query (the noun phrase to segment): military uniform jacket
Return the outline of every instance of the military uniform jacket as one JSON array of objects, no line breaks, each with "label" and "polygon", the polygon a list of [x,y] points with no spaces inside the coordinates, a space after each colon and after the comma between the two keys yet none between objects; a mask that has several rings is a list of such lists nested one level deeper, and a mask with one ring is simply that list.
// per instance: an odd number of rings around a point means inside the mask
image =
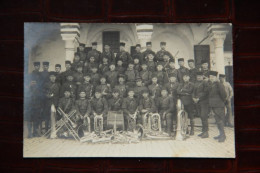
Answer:
[{"label": "military uniform jacket", "polygon": [[164,61],[163,57],[165,54],[169,55],[169,58],[172,59],[173,57],[171,53],[165,50],[161,50],[157,52],[156,55],[156,61]]},{"label": "military uniform jacket", "polygon": [[109,85],[107,84],[101,84],[99,85],[95,88],[101,90],[102,95],[104,93],[108,94],[107,95],[103,95],[108,99],[111,95],[111,89]]},{"label": "military uniform jacket", "polygon": [[76,72],[75,74],[74,72],[74,81],[76,85],[79,85],[83,83],[84,81],[84,77],[83,73]]},{"label": "military uniform jacket", "polygon": [[134,64],[134,69],[138,74],[140,72],[141,68],[140,64]]},{"label": "military uniform jacket", "polygon": [[174,109],[174,103],[172,97],[168,96],[164,97],[159,97],[156,101],[157,108],[159,112],[171,113]]},{"label": "military uniform jacket", "polygon": [[95,88],[100,82],[100,74],[98,73],[91,73],[91,82]]},{"label": "military uniform jacket", "polygon": [[126,97],[128,98],[124,98],[122,106],[123,111],[128,114],[128,113],[133,114],[135,113],[138,107],[138,103],[139,104],[137,100],[134,98]]},{"label": "military uniform jacket", "polygon": [[141,113],[142,109],[145,109],[151,112],[155,112],[157,111],[156,106],[154,101],[155,100],[149,97],[146,99],[142,97],[140,100],[139,105],[139,110]]},{"label": "military uniform jacket", "polygon": [[118,89],[120,91],[119,96],[122,97],[126,97],[127,93],[126,95],[128,88],[126,84],[119,84],[115,86],[115,89]]},{"label": "military uniform jacket", "polygon": [[[155,52],[151,50],[147,50],[147,49],[143,52],[143,56],[146,61],[148,61],[148,57],[147,57],[149,52],[152,52],[155,56]],[[154,60],[155,60],[155,59],[154,58]]]},{"label": "military uniform jacket", "polygon": [[113,87],[117,84],[118,76],[118,71],[108,71],[106,74],[108,83],[110,84],[111,88],[115,88]]},{"label": "military uniform jacket", "polygon": [[139,100],[140,99],[142,95],[142,91],[145,90],[147,90],[147,87],[143,86],[138,86],[134,87],[135,98],[137,98]]},{"label": "military uniform jacket", "polygon": [[56,106],[58,106],[58,102],[60,94],[60,84],[56,83],[57,82],[51,83],[53,82],[47,82],[44,87],[44,91],[46,100],[44,101],[47,101],[50,105],[53,104]]},{"label": "military uniform jacket", "polygon": [[194,83],[198,80],[196,79],[197,77],[197,71],[199,71],[195,68],[189,70],[190,78],[190,82]]},{"label": "military uniform jacket", "polygon": [[121,52],[117,53],[116,58],[116,62],[120,59],[121,59],[123,63],[123,67],[127,67],[129,63],[132,59],[129,53],[125,51],[119,51]]},{"label": "military uniform jacket", "polygon": [[133,55],[133,59],[137,57],[139,60],[140,65],[141,64],[143,64],[141,63],[145,61],[143,53],[139,52],[138,52]]},{"label": "military uniform jacket", "polygon": [[181,83],[183,83],[183,75],[186,74],[184,73],[189,74],[189,69],[185,67],[180,67],[178,70],[178,81]]},{"label": "military uniform jacket", "polygon": [[125,72],[126,77],[126,81],[129,82],[135,82],[136,76],[137,78],[139,74],[133,69],[134,70],[129,70],[128,68]]},{"label": "military uniform jacket", "polygon": [[158,97],[161,95],[161,85],[157,84],[152,84],[148,86],[149,92],[150,92],[150,96],[157,98]]},{"label": "military uniform jacket", "polygon": [[90,115],[91,111],[91,106],[88,100],[86,99],[79,99],[75,101],[75,108],[77,112],[83,116],[86,114]]},{"label": "military uniform jacket", "polygon": [[43,87],[47,81],[48,83],[49,79],[49,72],[47,71],[42,71],[41,73],[40,71],[41,77],[41,83]]},{"label": "military uniform jacket", "polygon": [[169,67],[166,71],[167,78],[167,82],[169,82],[169,76],[171,75],[175,76],[178,81],[178,70],[174,68],[175,69],[173,69]]},{"label": "military uniform jacket", "polygon": [[55,73],[56,75],[56,82],[60,84],[61,86],[62,82],[62,73],[55,72],[57,73]]},{"label": "military uniform jacket", "polygon": [[109,111],[118,111],[122,110],[123,97],[122,99],[121,97],[115,98],[114,97],[110,99],[108,103]]},{"label": "military uniform jacket", "polygon": [[71,65],[71,69],[76,72],[77,72],[77,67],[83,64],[79,61],[80,62],[73,62]]},{"label": "military uniform jacket", "polygon": [[204,74],[202,75],[206,77],[209,78],[209,70],[208,69],[206,70],[201,69],[201,72]]},{"label": "military uniform jacket", "polygon": [[72,74],[74,77],[74,70],[73,72],[70,68],[69,70],[67,70],[61,73],[62,83],[63,85],[66,81],[67,83],[67,76],[68,74]]},{"label": "military uniform jacket", "polygon": [[86,98],[89,99],[92,97],[94,90],[94,88],[92,84],[91,83],[87,83],[85,82],[81,84],[78,88],[77,92],[77,96],[79,96],[80,92],[80,91],[84,90],[86,93]]},{"label": "military uniform jacket", "polygon": [[146,86],[150,84],[152,75],[152,72],[151,72],[147,70],[144,71],[143,69],[141,72],[140,70],[139,77],[141,77],[141,78],[143,82]]},{"label": "military uniform jacket", "polygon": [[58,107],[60,107],[63,111],[64,112],[67,114],[71,111],[75,109],[74,102],[72,98],[66,98],[64,97],[60,99],[59,102]]},{"label": "military uniform jacket", "polygon": [[98,114],[103,114],[104,117],[107,114],[108,110],[108,104],[105,98],[93,98],[91,101],[91,110]]},{"label": "military uniform jacket", "polygon": [[121,66],[116,66],[116,71],[118,71],[118,74],[124,74],[125,72],[125,67]]},{"label": "military uniform jacket", "polygon": [[95,62],[98,63],[102,62],[101,61],[101,57],[100,59],[101,53],[101,52],[97,50],[93,49],[89,51],[87,57],[88,62],[90,58],[90,57],[94,57],[95,58]]},{"label": "military uniform jacket", "polygon": [[99,69],[99,67],[97,63],[95,62],[91,63],[93,62],[90,62],[88,63],[87,64],[84,68],[83,71],[83,73],[91,73],[91,71],[92,67],[96,66],[97,68],[97,72]]},{"label": "military uniform jacket", "polygon": [[174,101],[177,101],[178,97],[177,90],[179,86],[179,83],[177,82],[173,82],[175,83],[168,82],[170,83],[167,83],[165,87],[166,87],[170,94],[173,98]]},{"label": "military uniform jacket", "polygon": [[85,51],[78,51],[80,57],[80,61],[84,63],[87,59],[87,55]]},{"label": "military uniform jacket", "polygon": [[109,63],[114,62],[115,62],[115,58],[114,54],[111,50],[107,52],[105,51],[104,50],[101,54],[101,59],[103,59],[103,57],[107,57]]},{"label": "military uniform jacket", "polygon": [[156,70],[157,63],[153,61],[147,61],[147,69],[152,72],[155,72]]},{"label": "military uniform jacket", "polygon": [[77,94],[76,91],[77,88],[75,84],[73,83],[75,82],[66,82],[61,86],[61,90],[60,95],[62,98],[64,95],[64,93],[66,88],[70,88],[71,96],[73,98],[75,98],[76,94]]},{"label": "military uniform jacket", "polygon": [[197,81],[194,85],[194,87],[192,95],[193,98],[199,98],[199,102],[197,102],[203,104],[208,103],[208,83],[204,81]]},{"label": "military uniform jacket", "polygon": [[40,84],[41,80],[41,72],[34,70],[33,70],[30,76],[31,80],[35,80],[37,83],[38,84],[40,85],[41,83]]},{"label": "military uniform jacket", "polygon": [[99,67],[99,72],[102,74],[104,74],[108,72],[109,70],[109,64],[100,64]]},{"label": "military uniform jacket", "polygon": [[177,92],[179,95],[183,105],[188,105],[193,104],[192,95],[194,87],[194,85],[190,82],[186,82],[184,83],[180,83],[180,84],[177,89]]},{"label": "military uniform jacket", "polygon": [[212,107],[223,107],[225,106],[224,101],[225,103],[226,97],[227,95],[223,84],[222,84],[218,81],[217,81],[213,83],[211,81],[209,84],[209,106]]},{"label": "military uniform jacket", "polygon": [[158,76],[157,77],[157,83],[161,85],[164,85],[165,81],[166,83],[168,79],[165,72],[161,71],[157,71],[153,73],[155,74],[154,75]]}]

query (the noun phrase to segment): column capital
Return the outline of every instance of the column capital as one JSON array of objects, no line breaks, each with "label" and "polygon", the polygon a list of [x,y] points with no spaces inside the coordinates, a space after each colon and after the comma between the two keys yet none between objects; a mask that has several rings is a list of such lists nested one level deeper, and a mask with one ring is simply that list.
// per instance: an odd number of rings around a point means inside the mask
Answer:
[{"label": "column capital", "polygon": [[66,41],[67,40],[74,40],[79,38],[80,36],[80,27],[79,23],[60,23],[60,27],[61,35],[62,39]]},{"label": "column capital", "polygon": [[215,47],[223,47],[224,41],[228,32],[229,32],[229,26],[230,28],[229,24],[208,24],[208,33],[211,40],[212,41],[213,41]]}]

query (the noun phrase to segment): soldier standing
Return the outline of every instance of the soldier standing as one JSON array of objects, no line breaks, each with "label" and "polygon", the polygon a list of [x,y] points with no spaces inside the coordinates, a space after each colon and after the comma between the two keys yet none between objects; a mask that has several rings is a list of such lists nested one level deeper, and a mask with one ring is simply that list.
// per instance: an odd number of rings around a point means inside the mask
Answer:
[{"label": "soldier standing", "polygon": [[200,136],[202,138],[207,138],[209,137],[208,132],[208,116],[209,112],[208,93],[208,84],[207,82],[203,80],[203,76],[202,72],[197,72],[197,82],[195,82],[194,87],[194,89],[192,95],[193,100],[196,106],[197,112],[201,119],[202,125],[202,133],[197,136]]},{"label": "soldier standing", "polygon": [[41,73],[41,80],[43,87],[45,84],[45,83],[49,81],[49,70],[48,72],[49,66],[49,62],[43,62],[43,71]]},{"label": "soldier standing", "polygon": [[175,76],[176,79],[178,79],[178,71],[175,67],[175,60],[174,59],[170,59],[169,62],[169,67],[166,71],[166,73],[168,80],[165,81],[168,82],[169,82],[169,76],[173,76],[171,75]]},{"label": "soldier standing", "polygon": [[159,113],[161,117],[161,124],[163,131],[164,131],[169,134],[170,137],[171,135],[173,119],[173,114],[172,114],[174,110],[174,105],[172,97],[169,96],[168,93],[167,89],[165,87],[161,89],[161,98],[160,96],[157,100],[156,98],[156,103]]},{"label": "soldier standing", "polygon": [[115,58],[114,54],[110,48],[111,47],[107,44],[105,44],[104,49],[104,50],[101,54],[101,59],[103,59],[103,57],[107,57],[109,63],[113,63],[111,62],[115,63]]},{"label": "soldier standing", "polygon": [[83,66],[82,65],[78,65],[76,70],[78,70],[73,74],[73,78],[75,83],[78,89],[78,86],[82,84],[84,81]]},{"label": "soldier standing", "polygon": [[126,86],[127,84],[129,88],[133,88],[135,86],[135,82],[136,78],[140,75],[134,70],[134,65],[133,61],[130,61],[128,65],[128,69],[125,71],[126,81]]},{"label": "soldier standing", "polygon": [[204,78],[204,80],[208,81],[209,75],[209,66],[208,61],[204,60],[202,60],[201,63],[201,70],[203,74]]},{"label": "soldier standing", "polygon": [[56,74],[55,73],[56,77],[56,82],[60,84],[61,86],[62,82],[62,79],[61,66],[60,64],[56,64],[55,66],[55,70]]},{"label": "soldier standing", "polygon": [[95,60],[94,56],[92,56],[91,58],[90,56],[89,62],[85,63],[85,67],[84,68],[83,73],[91,73],[91,69],[94,67],[97,67],[97,71],[99,69],[99,65]]},{"label": "soldier standing", "polygon": [[143,90],[148,90],[146,86],[143,86],[142,81],[143,80],[139,77],[137,77],[136,80],[136,86],[134,88],[135,98],[138,100],[140,100],[142,93]]},{"label": "soldier standing", "polygon": [[227,95],[223,84],[222,84],[217,80],[217,76],[218,72],[214,71],[210,71],[209,74],[210,83],[209,84],[209,105],[213,112],[214,112],[216,121],[220,135],[213,138],[219,141],[217,142],[224,142],[226,138],[225,131],[224,132],[225,113],[225,101],[227,97]]},{"label": "soldier standing", "polygon": [[114,88],[112,92],[113,97],[110,99],[109,98],[108,107],[109,111],[114,111],[118,112],[122,110],[122,108],[123,98],[119,96],[120,91],[118,89]]},{"label": "soldier standing", "polygon": [[162,64],[158,64],[157,67],[157,71],[153,73],[153,74],[157,76],[157,83],[161,85],[161,86],[165,85],[163,84],[168,82],[168,81],[166,73],[163,71],[162,72],[163,68]]},{"label": "soldier standing", "polygon": [[100,90],[101,92],[102,97],[106,98],[107,101],[111,96],[111,89],[110,85],[106,83],[106,76],[101,76],[100,79],[100,85],[96,86],[96,90]]},{"label": "soldier standing", "polygon": [[[67,81],[67,74],[73,74],[74,73],[71,68],[71,61],[65,61],[65,68],[66,70],[65,71],[61,73],[61,79],[62,77],[61,82],[62,80],[61,85]],[[62,95],[64,94],[63,92]]]},{"label": "soldier standing", "polygon": [[184,109],[188,114],[188,118],[189,116],[191,128],[190,135],[194,135],[194,115],[195,111],[194,104],[192,98],[192,94],[194,87],[194,85],[189,81],[190,77],[189,78],[189,73],[183,73],[183,83],[180,83],[180,84],[177,90],[178,95],[179,95],[183,105],[184,105]]},{"label": "soldier standing", "polygon": [[155,52],[153,51],[152,50],[152,42],[146,42],[146,49],[143,53],[144,60],[148,61],[148,54],[151,53],[155,56]]},{"label": "soldier standing", "polygon": [[89,73],[85,74],[84,75],[84,81],[78,88],[77,95],[79,95],[81,91],[82,93],[83,89],[85,91],[86,99],[89,100],[91,99],[94,91],[94,87],[93,86],[90,82],[91,78]]},{"label": "soldier standing", "polygon": [[37,85],[40,85],[41,79],[41,72],[39,71],[40,69],[40,62],[35,62],[33,63],[34,65],[34,69],[31,74],[30,77],[34,80],[32,81],[36,81]]},{"label": "soldier standing", "polygon": [[118,79],[119,84],[115,86],[116,87],[114,88],[119,90],[119,96],[122,98],[126,97],[127,95],[128,86],[125,84],[125,76],[124,75],[120,75],[119,74]]},{"label": "soldier standing", "polygon": [[124,75],[125,73],[126,68],[122,66],[123,64],[122,60],[121,59],[117,60],[116,68],[116,72],[117,70],[120,75]]},{"label": "soldier standing", "polygon": [[73,79],[74,74],[73,76],[74,73],[67,73],[66,75],[67,80],[66,82],[62,84],[61,88],[61,92],[60,94],[62,97],[63,93],[64,95],[65,89],[70,88],[70,93],[71,99],[72,97],[75,102],[76,97],[76,91],[77,87],[74,82],[73,80],[74,78]]},{"label": "soldier standing", "polygon": [[152,84],[148,86],[149,92],[150,92],[150,96],[155,100],[160,96],[161,92],[161,87],[157,82],[157,76],[158,75],[154,74],[152,76]]},{"label": "soldier standing", "polygon": [[87,55],[85,51],[85,44],[84,43],[80,43],[79,45],[78,54],[80,58],[80,62],[84,64],[87,60]]},{"label": "soldier standing", "polygon": [[227,110],[227,115],[225,117],[225,126],[232,127],[233,127],[232,120],[233,115],[232,114],[231,100],[233,96],[233,91],[232,87],[229,82],[226,82],[226,76],[224,74],[220,74],[219,76],[220,82],[224,85],[226,93],[227,93],[227,97],[225,102],[225,106]]},{"label": "soldier standing", "polygon": [[151,82],[151,80],[152,72],[148,71],[147,66],[147,65],[144,61],[141,67],[143,69],[141,70],[139,75],[143,82],[143,85],[147,87]]},{"label": "soldier standing", "polygon": [[156,70],[157,63],[154,61],[154,57],[155,55],[153,51],[147,51],[146,55],[147,53],[147,62],[148,70],[152,72],[155,72]]},{"label": "soldier standing", "polygon": [[160,42],[160,44],[161,50],[156,53],[156,59],[155,57],[156,62],[158,62],[162,61],[160,62],[164,61],[164,58],[163,58],[166,53],[168,55],[170,59],[173,59],[173,57],[170,52],[166,51],[166,42]]},{"label": "soldier standing", "polygon": [[144,62],[145,62],[144,56],[142,52],[141,54],[141,46],[142,45],[138,44],[136,46],[136,50],[135,48],[136,51],[134,55],[133,54],[133,58],[136,58],[140,60],[138,61],[142,64]]},{"label": "soldier standing", "polygon": [[190,82],[195,83],[197,80],[196,75],[198,70],[195,68],[194,60],[193,59],[189,59],[188,61],[188,65],[190,69],[189,68],[190,78]]},{"label": "soldier standing", "polygon": [[127,68],[128,65],[131,60],[132,62],[132,58],[129,53],[125,51],[125,43],[121,42],[120,45],[120,51],[121,52],[117,53],[116,57],[116,61],[119,61],[117,60],[121,59],[123,64],[121,65],[126,68]]},{"label": "soldier standing", "polygon": [[178,73],[178,81],[181,83],[185,82],[183,80],[184,73],[185,74],[189,74],[189,69],[184,66],[184,58],[179,58],[178,61],[179,66]]},{"label": "soldier standing", "polygon": [[100,82],[100,76],[102,76],[98,73],[97,72],[98,68],[97,65],[93,65],[91,69],[91,74],[90,72],[91,78],[91,82],[94,88],[96,88],[97,84],[98,86]]},{"label": "soldier standing", "polygon": [[109,85],[110,83],[111,88],[113,88],[117,85],[118,81],[118,71],[115,71],[115,64],[111,63],[109,66],[110,70],[105,74],[107,78]]},{"label": "soldier standing", "polygon": [[92,50],[89,51],[87,57],[88,61],[90,58],[90,57],[94,57],[96,63],[99,63],[97,64],[101,63],[101,52],[97,50],[97,42],[93,42],[92,45]]},{"label": "soldier standing", "polygon": [[99,65],[99,73],[104,75],[105,74],[109,71],[109,64],[108,60],[106,56],[104,56],[102,60],[102,64]]},{"label": "soldier standing", "polygon": [[50,80],[45,84],[44,89],[45,99],[43,112],[46,130],[48,130],[50,121],[51,121],[51,133],[50,138],[56,138],[55,128],[56,122],[56,109],[58,105],[60,90],[60,84],[56,83],[56,77],[55,72],[50,72],[50,77],[49,75]]}]

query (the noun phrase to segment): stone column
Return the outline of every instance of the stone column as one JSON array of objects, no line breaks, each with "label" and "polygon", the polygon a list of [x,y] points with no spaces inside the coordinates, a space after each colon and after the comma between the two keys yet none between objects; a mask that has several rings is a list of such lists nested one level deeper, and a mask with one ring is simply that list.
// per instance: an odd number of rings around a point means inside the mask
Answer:
[{"label": "stone column", "polygon": [[136,28],[137,34],[138,39],[143,50],[146,46],[146,42],[151,41],[151,37],[153,32],[153,25],[149,24],[136,24]]},{"label": "stone column", "polygon": [[226,35],[229,31],[229,25],[227,24],[209,24],[208,26],[208,30],[209,36],[214,45],[215,58],[215,62],[216,70],[217,70],[219,74],[225,74],[225,67],[224,50],[224,43],[226,36]]},{"label": "stone column", "polygon": [[60,24],[61,28],[61,36],[62,38],[65,42],[65,47],[66,55],[65,60],[70,60],[72,63],[74,56],[74,54],[76,50],[76,48],[78,44],[78,39],[80,36],[80,27],[79,23],[62,23]]}]

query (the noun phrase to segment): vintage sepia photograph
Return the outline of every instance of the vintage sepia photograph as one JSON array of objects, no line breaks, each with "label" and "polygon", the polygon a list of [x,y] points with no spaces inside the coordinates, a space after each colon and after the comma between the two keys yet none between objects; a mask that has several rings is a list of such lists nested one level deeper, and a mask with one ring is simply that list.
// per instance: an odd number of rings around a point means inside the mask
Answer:
[{"label": "vintage sepia photograph", "polygon": [[227,23],[24,23],[24,105],[23,158],[99,157],[129,157],[188,158],[235,158],[234,104],[233,81],[232,23]]}]

